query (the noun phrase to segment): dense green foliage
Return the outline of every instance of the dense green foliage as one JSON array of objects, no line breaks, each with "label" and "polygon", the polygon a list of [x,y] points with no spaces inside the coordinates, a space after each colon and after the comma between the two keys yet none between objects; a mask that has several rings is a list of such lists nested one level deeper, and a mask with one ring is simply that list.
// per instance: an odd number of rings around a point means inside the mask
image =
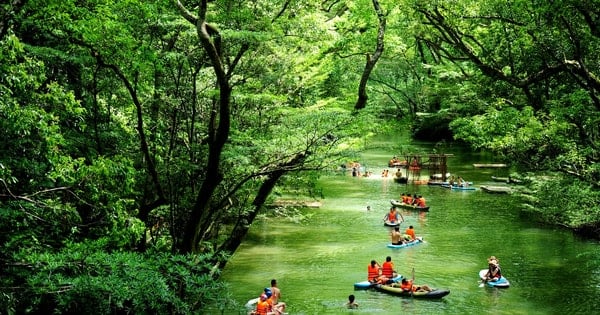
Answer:
[{"label": "dense green foliage", "polygon": [[[600,111],[597,47],[599,34],[597,3],[526,1],[366,1],[206,1],[90,1],[28,0],[0,4],[0,178],[0,258],[3,265],[1,311],[38,314],[48,307],[59,313],[82,313],[87,304],[98,304],[97,313],[190,313],[222,297],[217,273],[240,244],[258,213],[269,214],[266,204],[287,190],[316,196],[313,184],[321,170],[336,166],[360,149],[363,139],[398,118],[411,123],[415,136],[433,140],[454,138],[489,151],[523,171],[550,171],[552,175],[533,183],[532,209],[544,218],[597,234],[598,214]],[[573,192],[587,192],[579,204],[571,202]],[[161,290],[145,292],[152,284]]]}]

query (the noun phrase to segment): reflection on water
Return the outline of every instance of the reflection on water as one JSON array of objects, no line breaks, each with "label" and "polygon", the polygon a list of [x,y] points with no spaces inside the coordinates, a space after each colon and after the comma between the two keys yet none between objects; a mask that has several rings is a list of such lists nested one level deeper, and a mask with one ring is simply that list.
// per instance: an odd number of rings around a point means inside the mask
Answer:
[{"label": "reflection on water", "polygon": [[[514,196],[489,194],[479,191],[452,191],[439,187],[423,185],[401,185],[380,175],[392,153],[373,149],[363,155],[364,163],[374,174],[369,177],[352,177],[349,172],[333,173],[319,182],[325,197],[321,209],[306,209],[308,220],[301,222],[270,218],[254,224],[247,239],[235,254],[223,274],[223,278],[230,286],[232,295],[239,305],[257,296],[273,277],[277,279],[290,314],[396,314],[408,312],[414,314],[573,314],[594,313],[600,305],[594,297],[600,295],[600,249],[593,242],[576,239],[569,232],[552,228],[542,228],[519,218],[519,200]],[[409,278],[414,270],[415,282],[451,290],[450,294],[441,300],[433,301],[396,297],[369,290],[353,290],[353,283],[366,279],[366,268],[371,258],[383,262],[387,255],[392,257],[398,271]],[[401,249],[390,249],[385,246],[389,240],[389,228],[384,227],[382,219],[390,206],[389,199],[399,199],[401,193],[422,194],[431,208],[430,212],[401,211],[405,219],[402,229],[414,224],[417,235],[424,236],[425,244]],[[498,170],[474,169],[472,163],[479,162],[480,156],[462,154],[459,148],[453,148],[455,157],[449,160],[449,170],[478,185],[492,184],[490,175],[501,175]],[[509,289],[479,288],[478,271],[486,267],[486,258],[492,255],[498,256],[505,276],[512,282]],[[343,308],[349,294],[354,294],[360,307],[357,311]],[[231,309],[230,313],[244,313],[243,308]]]}]

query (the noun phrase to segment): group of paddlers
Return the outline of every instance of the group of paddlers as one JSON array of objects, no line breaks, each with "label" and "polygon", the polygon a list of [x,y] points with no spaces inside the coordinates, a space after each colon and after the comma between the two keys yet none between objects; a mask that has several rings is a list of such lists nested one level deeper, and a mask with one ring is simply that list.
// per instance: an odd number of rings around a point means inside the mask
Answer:
[{"label": "group of paddlers", "polygon": [[420,195],[417,196],[416,194],[412,195],[412,197],[410,193],[403,193],[401,196],[401,200],[403,204],[412,205],[414,205],[418,207],[426,207],[426,202],[424,197]]},{"label": "group of paddlers", "polygon": [[286,304],[283,302],[279,301],[281,295],[281,291],[277,286],[277,282],[274,278],[271,281],[271,287],[266,287],[261,294],[256,302],[255,309],[248,314],[253,315],[277,315],[288,314],[285,312]]},{"label": "group of paddlers", "polygon": [[414,285],[412,280],[409,280],[405,278],[402,279],[401,283],[397,283],[394,279],[398,277],[398,275],[395,269],[392,261],[391,256],[387,256],[385,262],[381,265],[378,264],[376,260],[372,260],[368,266],[368,281],[375,284],[389,285],[395,287],[399,287],[403,290],[408,292],[427,291],[432,291],[432,289],[426,285]]}]

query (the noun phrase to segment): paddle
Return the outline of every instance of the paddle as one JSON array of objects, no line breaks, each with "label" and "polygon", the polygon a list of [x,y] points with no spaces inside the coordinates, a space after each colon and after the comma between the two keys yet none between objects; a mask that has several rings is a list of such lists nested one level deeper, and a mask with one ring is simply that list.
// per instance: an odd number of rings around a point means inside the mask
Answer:
[{"label": "paddle", "polygon": [[412,279],[410,292],[410,296],[413,297],[413,289],[415,277],[415,270],[413,266],[412,271]]}]

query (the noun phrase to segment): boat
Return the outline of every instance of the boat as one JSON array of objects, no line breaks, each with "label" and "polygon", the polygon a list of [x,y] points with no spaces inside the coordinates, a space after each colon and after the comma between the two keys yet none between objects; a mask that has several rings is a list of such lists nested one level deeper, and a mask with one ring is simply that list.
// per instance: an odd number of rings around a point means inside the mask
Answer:
[{"label": "boat", "polygon": [[394,177],[394,181],[401,184],[406,184],[408,182],[408,178],[406,177]]},{"label": "boat", "polygon": [[[365,281],[358,282],[354,284],[354,288],[357,289],[368,289],[373,287],[377,284],[372,283],[367,280],[363,280]],[[403,276],[399,274],[395,277],[391,279],[395,282],[400,282],[403,277]]]},{"label": "boat", "polygon": [[[444,175],[445,174],[440,173],[436,173],[431,175],[430,174],[430,179],[433,180],[439,180],[443,179]],[[451,173],[446,173],[445,176],[445,178],[449,178],[451,177]]]},{"label": "boat", "polygon": [[390,202],[393,206],[399,207],[405,209],[414,210],[425,211],[429,211],[430,207],[428,206],[424,207],[420,207],[416,205],[414,205],[406,204],[398,200],[391,199]]},{"label": "boat", "polygon": [[400,226],[401,222],[400,221],[396,221],[392,223],[391,221],[387,220],[385,220],[384,223],[385,226],[393,227]]},{"label": "boat", "polygon": [[453,190],[472,191],[477,189],[476,187],[472,186],[464,186],[454,185],[444,184],[440,186],[442,187],[447,188]]},{"label": "boat", "polygon": [[388,167],[393,168],[402,168],[407,166],[408,164],[408,162],[404,160],[403,161],[395,160],[390,160],[388,163]]},{"label": "boat", "polygon": [[512,188],[504,186],[497,186],[487,185],[483,185],[479,187],[482,190],[489,193],[493,193],[504,194],[511,193],[513,192]]},{"label": "boat", "polygon": [[411,293],[403,290],[399,287],[393,287],[395,286],[377,284],[375,287],[377,290],[383,292],[398,296],[417,298],[426,299],[438,299],[442,298],[450,293],[450,291],[446,289],[434,289],[428,292],[424,292],[416,291]]},{"label": "boat", "polygon": [[[509,281],[503,276],[501,278],[496,281],[488,281],[484,283],[489,287],[491,287],[506,288],[510,286],[510,285]],[[479,271],[479,276],[482,281],[485,280],[485,276],[488,270],[489,269],[483,269]]]},{"label": "boat", "polygon": [[257,298],[251,299],[245,304],[245,307],[248,309],[254,309],[256,304],[257,304],[260,299],[258,296]]},{"label": "boat", "polygon": [[387,245],[388,248],[398,249],[403,248],[414,246],[422,243],[423,241],[422,237],[417,237],[417,239],[413,241],[401,244],[400,245],[388,244]]},{"label": "boat", "polygon": [[514,184],[522,184],[522,180],[514,178],[509,176],[507,177],[503,177],[491,176],[492,180],[498,182],[504,182]]},{"label": "boat", "polygon": [[476,168],[503,168],[507,167],[507,164],[499,163],[476,163],[472,165]]}]

